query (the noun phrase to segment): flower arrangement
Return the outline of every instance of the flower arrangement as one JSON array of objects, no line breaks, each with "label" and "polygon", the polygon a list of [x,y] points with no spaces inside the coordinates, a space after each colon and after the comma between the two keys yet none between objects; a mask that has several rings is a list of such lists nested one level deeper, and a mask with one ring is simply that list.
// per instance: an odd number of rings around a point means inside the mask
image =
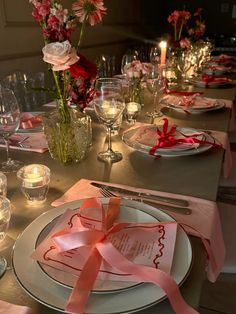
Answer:
[{"label": "flower arrangement", "polygon": [[205,32],[205,24],[202,20],[201,13],[203,8],[198,8],[193,14],[189,11],[185,10],[180,11],[178,10],[173,11],[168,17],[167,20],[174,28],[174,45],[183,49],[187,49],[190,48],[192,42],[194,42],[202,38]]},{"label": "flower arrangement", "polygon": [[[45,44],[42,51],[44,55],[43,60],[48,63],[53,75],[55,84],[55,88],[51,90],[55,98],[59,100],[59,110],[64,120],[69,119],[68,110],[68,103],[72,103],[77,105],[82,110],[92,98],[93,94],[93,84],[96,78],[97,71],[95,65],[78,52],[84,33],[86,24],[93,26],[102,21],[102,16],[107,13],[102,0],[77,0],[72,5],[72,12],[70,12],[59,3],[53,0],[28,0],[34,6],[32,14],[35,20],[40,24]],[[80,24],[80,32],[77,44],[74,48],[71,43],[71,37],[76,29],[77,23],[77,19]]]},{"label": "flower arrangement", "polygon": [[143,80],[151,71],[153,66],[149,63],[143,63],[139,60],[133,60],[133,61],[125,65],[123,70],[129,82],[128,98],[128,102],[134,102],[138,103],[142,105],[141,95],[142,87],[141,89],[141,84]]},{"label": "flower arrangement", "polygon": [[[64,8],[58,1],[52,0],[28,0],[33,6],[33,11],[32,15],[41,27],[45,45],[42,50],[43,54],[43,60],[49,64],[49,69],[53,75],[55,86],[51,89],[46,89],[52,92],[55,99],[57,100],[58,108],[43,115],[43,119],[44,131],[52,158],[60,160],[63,164],[73,161],[78,162],[84,158],[91,143],[91,122],[90,117],[83,113],[83,110],[92,99],[94,92],[94,84],[97,74],[97,70],[96,66],[79,52],[80,45],[85,31],[86,24],[93,26],[102,21],[103,16],[107,13],[102,0],[76,0],[72,5],[71,12]],[[79,26],[79,35],[77,44],[73,46],[72,41],[72,35],[75,31],[78,24]],[[79,109],[75,111],[74,104]]]}]

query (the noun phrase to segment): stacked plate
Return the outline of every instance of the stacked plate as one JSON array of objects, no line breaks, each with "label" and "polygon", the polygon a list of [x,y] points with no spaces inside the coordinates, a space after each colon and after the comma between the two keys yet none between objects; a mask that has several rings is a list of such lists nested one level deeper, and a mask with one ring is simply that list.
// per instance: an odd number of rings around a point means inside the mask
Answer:
[{"label": "stacked plate", "polygon": [[232,82],[231,80],[226,77],[214,78],[213,76],[208,82],[200,77],[195,77],[191,79],[190,78],[190,83],[197,87],[204,88],[208,87],[209,88],[218,88],[227,86],[231,84]]},{"label": "stacked plate", "polygon": [[[206,143],[191,143],[190,141],[187,143],[177,143],[176,145],[172,146],[158,148],[155,153],[156,156],[171,157],[187,156],[202,153],[212,148],[212,146],[215,142],[215,140],[210,134],[190,128],[182,128],[178,127],[175,132],[172,136],[177,139],[184,139],[192,137],[202,142],[208,142]],[[141,152],[149,154],[150,149],[156,144],[158,140],[158,136],[156,131],[158,126],[161,131],[163,126],[151,125],[143,126],[133,129],[126,131],[123,135],[123,141],[129,146]]]},{"label": "stacked plate", "polygon": [[[76,201],[58,207],[46,212],[40,216],[28,226],[16,241],[13,252],[13,267],[15,275],[20,284],[29,295],[41,303],[54,309],[65,313],[64,309],[72,289],[73,284],[75,279],[70,274],[43,266],[34,260],[30,256],[39,243],[46,237],[60,216],[64,213],[67,208],[74,209],[78,209],[81,203],[80,201]],[[145,283],[138,283],[111,282],[105,281],[96,283],[95,289],[90,295],[85,313],[104,314],[127,313],[132,313],[151,306],[163,300],[166,296],[164,292],[156,285]],[[185,280],[190,270],[192,262],[192,251],[191,244],[185,232],[182,228],[178,228],[171,272],[171,276],[179,286]],[[126,221],[141,222],[170,221],[174,219],[160,210],[144,203],[123,199],[121,203],[121,219]],[[103,198],[102,201],[106,205],[110,199]]]},{"label": "stacked plate", "polygon": [[209,111],[221,109],[225,107],[225,103],[221,100],[208,98],[200,96],[183,96],[167,95],[161,100],[161,104],[167,107],[175,110],[181,112],[187,112],[193,114],[199,114],[204,113]]}]

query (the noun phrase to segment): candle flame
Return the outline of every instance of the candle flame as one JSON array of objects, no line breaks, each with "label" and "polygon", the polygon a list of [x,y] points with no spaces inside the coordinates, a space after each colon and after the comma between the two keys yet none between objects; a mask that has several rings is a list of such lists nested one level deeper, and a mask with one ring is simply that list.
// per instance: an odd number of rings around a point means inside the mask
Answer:
[{"label": "candle flame", "polygon": [[167,46],[167,42],[165,41],[161,41],[159,44],[160,48],[166,48]]}]

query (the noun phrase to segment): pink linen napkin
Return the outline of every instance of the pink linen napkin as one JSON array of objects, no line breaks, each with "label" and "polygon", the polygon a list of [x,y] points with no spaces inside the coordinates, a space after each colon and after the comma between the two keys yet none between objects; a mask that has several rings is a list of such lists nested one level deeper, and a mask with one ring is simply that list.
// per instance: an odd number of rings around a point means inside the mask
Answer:
[{"label": "pink linen napkin", "polygon": [[224,158],[223,162],[222,173],[225,179],[226,178],[230,175],[230,174],[233,164],[232,154],[229,140],[228,133],[220,131],[212,131],[214,130],[210,131],[212,136],[218,141],[218,143],[222,144],[222,145],[225,150]]},{"label": "pink linen napkin", "polygon": [[0,314],[33,314],[33,312],[31,308],[24,306],[12,304],[4,301],[0,300]]},{"label": "pink linen napkin", "polygon": [[[208,279],[213,282],[215,281],[224,263],[225,252],[225,248],[222,233],[220,220],[217,206],[215,202],[193,197],[157,191],[151,191],[146,189],[134,188],[133,187],[116,184],[104,183],[111,186],[122,187],[135,191],[155,194],[167,197],[172,197],[184,199],[189,202],[189,206],[192,210],[192,215],[185,215],[171,212],[171,215],[182,225],[188,233],[197,236],[201,235],[208,240],[210,245],[213,256],[209,257],[215,261],[214,268],[210,262],[208,268]],[[81,179],[66,192],[63,196],[56,200],[50,205],[54,206],[58,206],[71,201],[93,197],[101,197],[99,189],[91,185],[89,180]]]},{"label": "pink linen napkin", "polygon": [[42,126],[42,118],[41,114],[38,113],[24,112],[21,114],[20,125],[19,129],[33,129],[38,128]]},{"label": "pink linen napkin", "polygon": [[[45,136],[43,132],[38,132],[36,133],[29,133],[15,134],[10,137],[10,148],[15,150],[28,151],[32,152],[43,153],[47,151],[48,147]],[[17,142],[21,141],[26,138],[26,139],[23,143],[22,141],[22,146],[18,145]],[[5,144],[1,142],[0,147],[5,147]]]},{"label": "pink linen napkin", "polygon": [[230,116],[229,131],[232,131],[236,129],[235,114],[235,112],[233,102],[232,100],[225,99],[221,99],[225,104],[226,108],[229,108],[230,110]]}]

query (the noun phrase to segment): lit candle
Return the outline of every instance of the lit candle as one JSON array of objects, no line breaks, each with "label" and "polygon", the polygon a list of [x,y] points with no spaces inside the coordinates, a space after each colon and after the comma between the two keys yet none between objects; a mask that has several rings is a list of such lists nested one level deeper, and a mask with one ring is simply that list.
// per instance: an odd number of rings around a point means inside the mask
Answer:
[{"label": "lit candle", "polygon": [[129,102],[126,107],[127,113],[130,114],[134,114],[139,111],[139,104],[134,102]]},{"label": "lit candle", "polygon": [[30,164],[32,165],[25,166],[20,169],[17,173],[17,176],[21,183],[21,189],[24,194],[29,202],[33,204],[37,204],[42,202],[45,201],[48,190],[48,188],[50,180],[50,169],[47,167],[43,165],[39,164]]},{"label": "lit candle", "polygon": [[165,41],[161,41],[159,45],[161,49],[161,51],[160,64],[163,65],[166,63],[166,58],[167,42]]}]

